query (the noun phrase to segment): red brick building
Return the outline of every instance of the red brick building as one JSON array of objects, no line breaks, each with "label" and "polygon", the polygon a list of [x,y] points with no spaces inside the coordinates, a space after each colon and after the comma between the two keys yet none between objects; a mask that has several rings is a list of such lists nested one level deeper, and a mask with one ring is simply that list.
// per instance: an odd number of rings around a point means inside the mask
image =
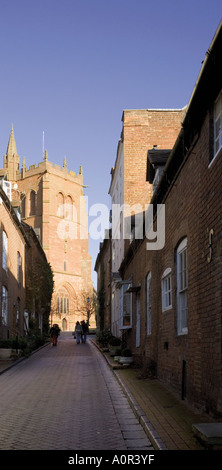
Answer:
[{"label": "red brick building", "polygon": [[100,250],[97,257],[95,265],[95,270],[97,273],[97,327],[101,330],[107,329],[110,330],[111,328],[111,317],[110,313],[111,303],[111,242],[110,238],[111,234],[111,230],[107,231],[107,236],[104,240],[100,245]]},{"label": "red brick building", "polygon": [[14,206],[20,207],[22,220],[33,228],[40,242],[53,271],[54,279],[54,292],[51,307],[51,323],[58,323],[61,329],[73,331],[76,321],[82,319],[87,316],[87,298],[92,298],[93,288],[91,278],[91,258],[88,252],[88,239],[87,218],[83,188],[83,178],[81,166],[78,174],[68,170],[66,158],[62,168],[48,161],[47,151],[45,151],[44,160],[37,165],[32,165],[28,170],[24,157],[21,170],[19,172],[19,158],[16,147],[13,129],[12,129],[6,154],[4,158],[4,168],[0,171],[11,185],[12,201]]},{"label": "red brick building", "polygon": [[122,294],[127,285],[119,284],[118,271],[131,238],[131,233],[126,234],[127,230],[125,225],[126,221],[130,219],[131,214],[137,214],[144,210],[145,204],[149,204],[152,196],[152,185],[147,179],[147,150],[158,145],[158,149],[171,148],[176,140],[185,113],[185,109],[155,109],[133,110],[124,110],[122,118],[123,125],[122,130],[121,137],[118,144],[117,153],[115,164],[111,171],[111,181],[109,192],[112,199],[112,230],[111,249],[112,253],[111,272],[112,290],[111,295],[112,299],[111,306],[111,325],[112,333],[119,336],[122,326],[122,318],[120,305],[122,304]]},{"label": "red brick building", "polygon": [[[152,185],[160,167],[162,172],[156,182],[151,202],[156,213],[157,204],[164,205],[165,211],[165,244],[161,250],[149,250],[147,237],[142,240],[134,239],[126,252],[119,271],[123,281],[129,285],[125,294],[130,306],[130,325],[122,329],[128,344],[132,349],[135,361],[143,365],[147,372],[156,376],[184,399],[217,417],[222,416],[222,325],[221,321],[222,305],[222,200],[221,196],[222,180],[222,74],[221,65],[222,43],[222,24],[221,22],[208,50],[186,112],[176,143],[168,154],[157,148],[156,155],[151,147],[147,154],[147,179]],[[154,218],[154,230],[159,222],[156,214]]]},{"label": "red brick building", "polygon": [[0,221],[1,219],[0,232],[1,253],[0,260],[0,286],[1,292],[0,315],[0,339],[14,338],[22,336],[28,332],[30,318],[34,319],[36,326],[43,330],[45,319],[47,325],[49,310],[49,303],[51,299],[52,289],[52,273],[47,261],[45,254],[33,229],[21,220],[18,212],[13,208],[12,203],[4,191],[0,186]]},{"label": "red brick building", "polygon": [[27,238],[15,213],[5,192],[0,187],[0,241],[1,245],[0,256],[0,277],[1,299],[0,332],[0,338],[8,338],[23,333],[23,314],[25,307],[25,269],[24,271]]}]

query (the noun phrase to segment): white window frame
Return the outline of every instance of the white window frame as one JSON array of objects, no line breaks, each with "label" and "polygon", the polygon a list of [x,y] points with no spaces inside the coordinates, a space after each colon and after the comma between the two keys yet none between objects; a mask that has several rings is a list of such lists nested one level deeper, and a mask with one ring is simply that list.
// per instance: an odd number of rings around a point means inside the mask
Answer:
[{"label": "white window frame", "polygon": [[[128,282],[122,284],[120,291],[120,329],[127,329],[132,328],[132,293],[128,292],[129,293],[125,292],[132,286],[132,283]],[[129,316],[129,321],[128,319]]]},{"label": "white window frame", "polygon": [[187,244],[187,238],[184,238],[177,248],[177,309],[177,329],[178,335],[188,334],[188,267]]},{"label": "white window frame", "polygon": [[7,325],[8,321],[8,291],[6,287],[4,286],[2,286],[2,323],[3,325]]},{"label": "white window frame", "polygon": [[22,265],[22,260],[20,252],[18,250],[17,255],[17,281],[20,286],[21,281]]},{"label": "white window frame", "polygon": [[8,237],[5,231],[3,229],[2,236],[2,268],[6,271],[7,271],[8,259]]},{"label": "white window frame", "polygon": [[172,309],[172,283],[171,268],[167,268],[164,272],[162,276],[162,312]]},{"label": "white window frame", "polygon": [[16,307],[16,325],[18,326],[19,324],[21,312],[21,302],[19,297],[17,298]]},{"label": "white window frame", "polygon": [[140,295],[140,291],[138,291],[136,295],[136,347],[140,347],[140,340],[141,322],[141,308]]},{"label": "white window frame", "polygon": [[219,95],[214,104],[214,158],[213,156],[214,159],[220,150],[221,150],[222,146],[222,90]]},{"label": "white window frame", "polygon": [[147,329],[147,335],[151,335],[151,316],[152,312],[151,297],[151,281],[152,275],[151,277],[151,272],[149,272],[146,277],[146,311]]}]

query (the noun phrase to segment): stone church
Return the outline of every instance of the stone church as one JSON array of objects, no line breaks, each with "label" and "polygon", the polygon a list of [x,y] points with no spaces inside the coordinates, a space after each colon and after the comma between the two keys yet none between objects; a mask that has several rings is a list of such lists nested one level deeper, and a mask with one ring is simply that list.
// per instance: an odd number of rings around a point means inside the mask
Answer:
[{"label": "stone church", "polygon": [[65,158],[62,169],[59,165],[54,165],[48,159],[47,151],[45,151],[43,160],[37,165],[32,165],[27,169],[25,158],[23,158],[21,170],[19,166],[19,157],[17,151],[13,128],[12,128],[4,161],[4,168],[0,170],[0,175],[5,186],[13,206],[21,215],[21,219],[27,224],[33,227],[51,266],[54,277],[54,291],[51,305],[50,324],[57,323],[63,331],[73,331],[77,320],[87,319],[93,299],[93,284],[91,278],[91,258],[88,251],[88,232],[87,215],[83,190],[83,176],[81,167],[77,174],[67,169],[67,163]]}]

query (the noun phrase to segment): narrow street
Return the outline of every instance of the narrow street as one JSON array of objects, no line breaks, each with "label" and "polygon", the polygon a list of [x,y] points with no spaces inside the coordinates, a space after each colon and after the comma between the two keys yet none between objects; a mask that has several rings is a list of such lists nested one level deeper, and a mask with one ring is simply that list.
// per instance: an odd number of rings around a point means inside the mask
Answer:
[{"label": "narrow street", "polygon": [[133,412],[121,388],[102,355],[88,338],[86,344],[77,345],[71,333],[61,333],[57,347],[48,345],[10,369],[0,376],[0,450],[146,450],[152,450],[151,444]]}]

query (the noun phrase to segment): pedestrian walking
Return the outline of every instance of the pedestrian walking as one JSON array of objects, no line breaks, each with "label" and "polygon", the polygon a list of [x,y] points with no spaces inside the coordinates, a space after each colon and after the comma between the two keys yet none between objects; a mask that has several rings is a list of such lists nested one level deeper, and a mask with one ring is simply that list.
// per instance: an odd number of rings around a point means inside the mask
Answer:
[{"label": "pedestrian walking", "polygon": [[88,331],[88,325],[85,321],[84,319],[81,323],[82,329],[82,343],[86,343],[86,339]]},{"label": "pedestrian walking", "polygon": [[83,332],[82,327],[79,321],[76,322],[75,331],[76,343],[79,344],[80,344],[82,333]]},{"label": "pedestrian walking", "polygon": [[58,325],[57,324],[53,324],[53,325],[50,329],[50,338],[51,336],[53,346],[56,346],[57,344],[58,337],[60,333],[60,329]]}]

